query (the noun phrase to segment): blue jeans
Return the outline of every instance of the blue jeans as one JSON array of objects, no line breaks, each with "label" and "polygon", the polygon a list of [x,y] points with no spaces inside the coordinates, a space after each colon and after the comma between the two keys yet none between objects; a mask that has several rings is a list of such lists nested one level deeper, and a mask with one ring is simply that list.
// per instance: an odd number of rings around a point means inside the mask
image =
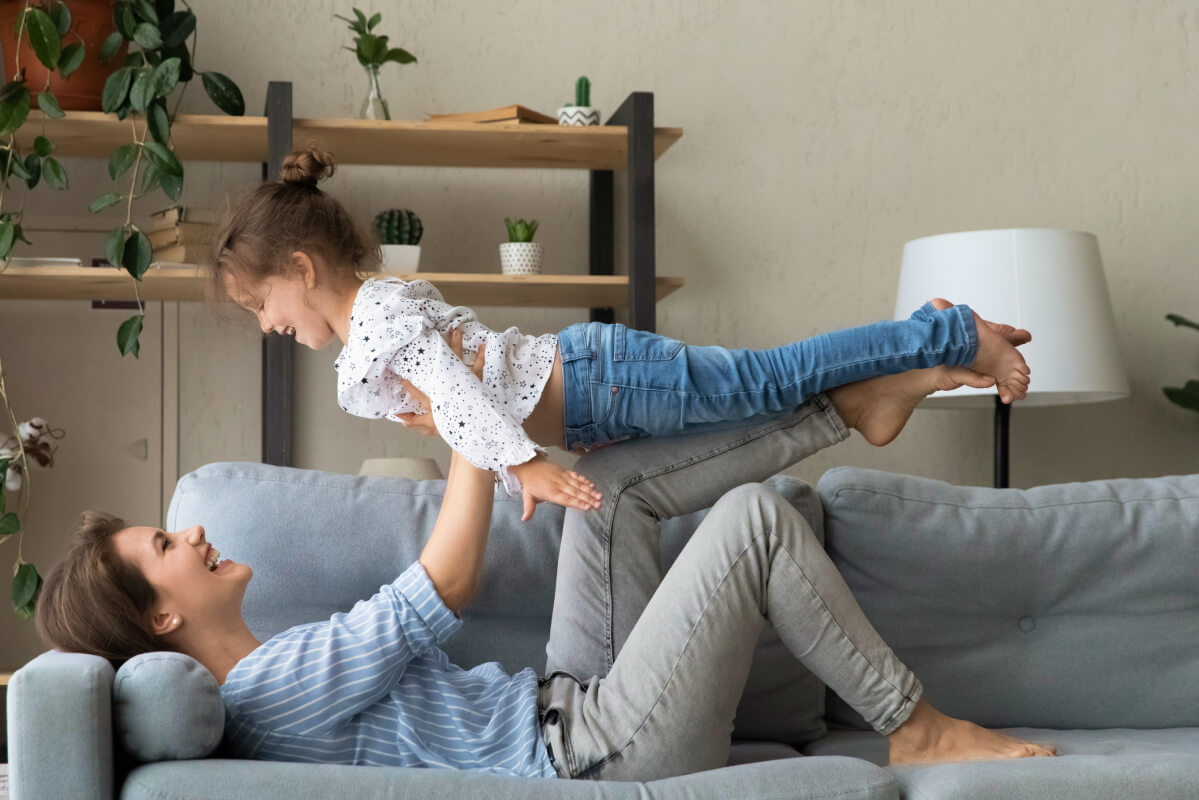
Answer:
[{"label": "blue jeans", "polygon": [[683,342],[616,324],[583,323],[570,326],[557,335],[563,367],[566,440],[567,450],[585,449],[630,438],[676,435],[764,421],[790,412],[820,392],[866,378],[943,365],[970,365],[976,357],[978,340],[972,312],[965,304],[938,311],[927,303],[907,320],[889,321],[822,334],[768,350],[728,349],[716,346],[687,346]]}]

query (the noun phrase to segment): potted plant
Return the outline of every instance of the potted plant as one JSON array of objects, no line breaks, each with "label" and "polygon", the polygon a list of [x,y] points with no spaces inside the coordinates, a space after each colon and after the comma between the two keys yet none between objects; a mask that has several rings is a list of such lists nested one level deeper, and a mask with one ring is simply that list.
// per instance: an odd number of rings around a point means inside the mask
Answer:
[{"label": "potted plant", "polygon": [[348,23],[349,29],[356,34],[353,48],[344,48],[354,52],[359,62],[366,71],[368,82],[368,91],[360,110],[359,116],[364,119],[391,120],[387,101],[382,97],[379,87],[379,72],[381,67],[388,62],[403,64],[415,63],[418,59],[405,49],[389,47],[388,35],[376,35],[371,32],[381,20],[381,13],[375,13],[368,19],[364,13],[353,7],[354,20],[337,14],[333,16]]},{"label": "potted plant", "polygon": [[[1183,387],[1163,387],[1163,392],[1170,401],[1182,407],[1195,411],[1199,411],[1199,380],[1188,380]],[[1168,314],[1166,318],[1176,326],[1190,327],[1199,330],[1199,324],[1175,314]]]},{"label": "potted plant", "polygon": [[573,105],[568,104],[558,109],[559,125],[578,126],[600,125],[600,114],[599,110],[590,106],[590,81],[586,76],[582,76],[576,81],[575,94],[575,101]]},{"label": "potted plant", "polygon": [[[0,2],[0,46],[4,54],[6,70],[12,65],[20,64],[20,74],[11,73],[14,80],[23,78],[30,86],[43,87],[55,97],[59,108],[66,110],[100,110],[102,89],[107,78],[116,68],[116,64],[104,66],[95,57],[112,28],[112,17],[115,0],[72,0],[69,8],[62,2],[44,0],[36,3]],[[19,36],[21,15],[26,13],[26,8],[38,9],[52,19],[63,42],[57,68],[48,65],[38,57],[43,42],[49,43],[49,29],[42,25],[31,35]]]},{"label": "potted plant", "polygon": [[374,219],[373,226],[382,252],[381,271],[399,273],[416,272],[419,268],[420,247],[419,243],[423,233],[423,226],[419,217],[415,212],[404,209],[390,209],[379,213]]},{"label": "potted plant", "polygon": [[539,224],[536,220],[528,221],[521,219],[516,220],[506,217],[505,221],[510,241],[500,244],[501,268],[504,275],[529,275],[540,274],[542,270],[543,250],[541,244],[532,241]]}]

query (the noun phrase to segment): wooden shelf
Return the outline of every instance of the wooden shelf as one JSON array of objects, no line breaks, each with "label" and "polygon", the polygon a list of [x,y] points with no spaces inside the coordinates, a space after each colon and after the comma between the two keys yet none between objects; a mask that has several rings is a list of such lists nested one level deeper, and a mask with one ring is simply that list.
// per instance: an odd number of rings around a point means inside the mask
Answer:
[{"label": "wooden shelf", "polygon": [[[294,119],[293,142],[297,148],[314,139],[343,164],[470,167],[595,169],[624,170],[627,165],[627,129],[622,126],[570,127],[557,125],[365,120],[357,119]],[[172,141],[182,161],[268,162],[267,118],[180,114],[172,127]],[[99,112],[71,111],[62,119],[45,119],[45,134],[56,144],[58,156],[110,158],[115,149],[132,141],[132,122]],[[42,130],[42,113],[34,110],[16,134],[18,146],[27,151]],[[655,128],[655,160],[682,136],[682,128]]]},{"label": "wooden shelf", "polygon": [[[471,306],[564,307],[625,307],[628,299],[628,276],[554,275],[522,276],[470,273],[414,273],[399,276],[409,280],[420,278],[433,282],[451,304]],[[134,300],[133,284],[125,272],[105,267],[42,266],[10,267],[0,273],[0,299],[83,300]],[[152,268],[146,274],[139,288],[142,299],[148,301],[204,301],[207,273],[201,268]],[[657,277],[655,299],[660,300],[682,287],[684,280],[678,277]]]}]

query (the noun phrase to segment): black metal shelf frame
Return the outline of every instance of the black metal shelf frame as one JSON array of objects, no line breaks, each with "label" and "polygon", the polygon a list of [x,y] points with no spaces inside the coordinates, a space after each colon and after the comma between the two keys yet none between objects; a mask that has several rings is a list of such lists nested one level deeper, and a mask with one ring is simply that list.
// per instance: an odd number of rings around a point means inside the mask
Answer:
[{"label": "black metal shelf frame", "polygon": [[[654,171],[654,120],[653,93],[632,92],[605,124],[628,127],[627,165],[627,216],[629,293],[627,325],[650,332],[656,329]],[[273,333],[264,336],[262,347],[262,462],[273,465],[290,466],[294,457],[293,436],[294,414],[294,339]],[[615,275],[614,178],[612,170],[592,170],[590,174],[589,225],[589,268],[592,275]],[[292,148],[292,84],[288,82],[269,82],[265,106],[268,128],[268,161],[263,164],[263,181],[275,180],[284,159]],[[612,308],[591,309],[591,321],[613,322],[615,315]]]}]

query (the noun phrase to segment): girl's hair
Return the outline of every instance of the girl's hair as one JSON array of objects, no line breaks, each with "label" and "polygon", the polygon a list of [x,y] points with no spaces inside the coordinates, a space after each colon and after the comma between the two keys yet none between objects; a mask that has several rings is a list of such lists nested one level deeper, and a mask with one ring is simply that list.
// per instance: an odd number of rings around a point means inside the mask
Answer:
[{"label": "girl's hair", "polygon": [[116,667],[139,653],[173,649],[149,631],[149,615],[157,593],[138,568],[122,559],[115,547],[114,535],[126,527],[124,520],[103,512],[87,511],[82,514],[69,552],[46,576],[37,604],[36,623],[39,634],[48,645],[61,650],[94,654],[108,659]]},{"label": "girl's hair", "polygon": [[363,234],[346,209],[336,200],[316,187],[318,182],[335,174],[333,155],[310,144],[304,149],[290,153],[284,160],[278,182],[262,184],[243,193],[234,200],[216,234],[210,295],[218,301],[228,299],[226,276],[231,276],[248,295],[253,296],[254,287],[267,277],[288,273],[290,269],[290,254],[297,251],[318,254],[333,278],[350,277],[373,268],[379,259],[379,247],[373,237]]}]

